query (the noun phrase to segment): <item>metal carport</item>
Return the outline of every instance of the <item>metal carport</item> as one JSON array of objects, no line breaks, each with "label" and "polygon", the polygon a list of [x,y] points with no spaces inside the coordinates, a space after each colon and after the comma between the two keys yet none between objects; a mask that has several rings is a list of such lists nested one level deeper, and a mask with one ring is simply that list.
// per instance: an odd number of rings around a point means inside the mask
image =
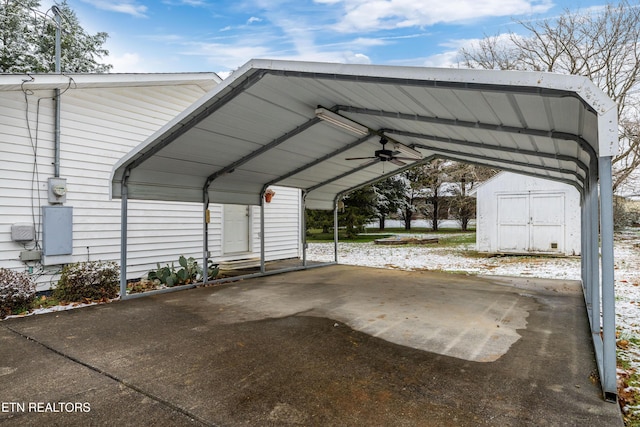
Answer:
[{"label": "metal carport", "polygon": [[[121,297],[126,298],[127,199],[203,202],[203,263],[208,261],[207,209],[209,202],[263,205],[265,189],[274,184],[302,189],[305,207],[336,210],[339,199],[350,191],[437,157],[468,162],[569,183],[581,192],[582,244],[582,281],[604,396],[609,400],[616,400],[616,372],[611,161],[618,147],[617,114],[615,104],[590,81],[582,77],[543,73],[353,65],[266,60],[252,60],[233,73],[230,77],[124,157],[114,166],[111,185],[112,197],[122,199]],[[381,136],[389,140],[379,159],[369,162],[346,160],[355,157],[369,157],[379,150]],[[265,273],[263,239],[261,272]],[[389,154],[400,157],[404,160],[389,159]]]}]

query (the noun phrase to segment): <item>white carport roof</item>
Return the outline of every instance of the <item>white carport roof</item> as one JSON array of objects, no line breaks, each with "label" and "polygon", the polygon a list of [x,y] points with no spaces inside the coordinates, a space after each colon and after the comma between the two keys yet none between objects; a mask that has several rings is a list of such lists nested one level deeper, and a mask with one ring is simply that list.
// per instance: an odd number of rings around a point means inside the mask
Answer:
[{"label": "white carport roof", "polygon": [[[252,60],[118,162],[113,170],[111,183],[112,197],[122,198],[121,298],[126,298],[127,199],[143,199],[202,202],[205,210],[210,203],[262,204],[262,193],[273,184],[303,189],[305,207],[331,209],[344,193],[435,157],[454,159],[569,183],[581,191],[582,281],[603,391],[609,400],[616,400],[615,319],[611,161],[618,148],[617,112],[614,103],[590,81],[582,77],[542,73],[421,68]],[[402,156],[422,154],[401,164],[391,161],[366,162],[346,158],[372,156],[380,147],[381,136],[390,140],[387,149],[402,147]],[[338,114],[363,134],[358,136],[316,116],[318,106]],[[203,265],[208,265],[207,213],[204,214]],[[261,274],[265,274],[264,236],[261,231]],[[388,161],[389,150],[380,154]]]},{"label": "white carport roof", "polygon": [[[259,204],[261,191],[274,184],[299,188],[306,191],[306,205],[310,208],[332,208],[337,195],[436,156],[476,163],[569,183],[583,190],[590,170],[599,156],[610,156],[617,150],[617,120],[615,104],[591,82],[583,77],[541,73],[354,65],[262,60],[252,60],[118,162],[113,171],[112,196],[119,199],[125,175],[128,198],[203,202],[205,188],[211,201],[220,203]],[[364,165],[362,161],[344,159],[371,156],[380,147],[380,135],[420,151],[424,158],[405,162],[402,166],[387,161]],[[319,105],[370,129],[368,135],[357,136],[317,118],[314,112]]]}]

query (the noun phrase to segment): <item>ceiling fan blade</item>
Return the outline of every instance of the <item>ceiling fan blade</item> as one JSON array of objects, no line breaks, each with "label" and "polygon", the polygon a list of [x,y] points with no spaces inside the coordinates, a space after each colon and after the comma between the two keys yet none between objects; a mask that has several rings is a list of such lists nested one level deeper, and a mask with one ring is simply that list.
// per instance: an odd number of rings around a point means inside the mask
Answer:
[{"label": "ceiling fan blade", "polygon": [[359,167],[366,167],[370,165],[375,164],[381,161],[380,160],[380,159],[374,157],[373,160],[371,160],[367,162],[365,162],[359,165]]},{"label": "ceiling fan blade", "polygon": [[398,166],[403,166],[408,164],[402,161],[398,160],[398,158],[393,158],[390,160],[388,160],[392,163]]},{"label": "ceiling fan blade", "polygon": [[345,158],[345,160],[358,160],[370,159],[374,159],[378,158],[374,156],[370,156],[368,157],[357,157]]},{"label": "ceiling fan blade", "polygon": [[394,159],[410,161],[411,162],[418,160],[422,160],[420,159],[419,159],[408,157],[398,157],[394,156]]}]

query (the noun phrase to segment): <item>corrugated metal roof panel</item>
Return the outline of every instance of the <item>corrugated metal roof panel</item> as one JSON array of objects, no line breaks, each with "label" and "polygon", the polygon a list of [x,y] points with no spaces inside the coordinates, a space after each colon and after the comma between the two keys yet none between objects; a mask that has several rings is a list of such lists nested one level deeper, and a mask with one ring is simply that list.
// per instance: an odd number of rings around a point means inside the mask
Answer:
[{"label": "corrugated metal roof panel", "polygon": [[[125,181],[131,198],[157,198],[170,200],[203,201],[205,187],[212,201],[226,203],[259,203],[259,193],[268,185],[278,184],[306,190],[308,206],[331,208],[337,195],[422,160],[403,160],[403,166],[380,160],[368,165],[366,160],[345,160],[350,157],[369,157],[382,148],[378,141],[383,136],[392,142],[384,146],[389,150],[394,141],[420,149],[425,158],[432,155],[507,169],[516,169],[529,174],[572,183],[580,189],[596,156],[611,156],[616,150],[615,105],[589,81],[581,77],[555,74],[374,66],[254,60],[235,72],[218,87],[122,159],[113,170],[112,195],[119,198]],[[315,111],[319,105],[369,129],[369,136],[356,135],[316,118]]]}]

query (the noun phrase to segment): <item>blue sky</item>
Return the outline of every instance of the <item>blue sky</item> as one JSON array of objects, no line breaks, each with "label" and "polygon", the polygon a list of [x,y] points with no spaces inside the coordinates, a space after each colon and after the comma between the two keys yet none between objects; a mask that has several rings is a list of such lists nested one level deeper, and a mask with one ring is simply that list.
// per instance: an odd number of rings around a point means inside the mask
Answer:
[{"label": "blue sky", "polygon": [[537,19],[560,15],[565,9],[582,10],[603,5],[603,1],[579,0],[254,0],[221,1],[217,0],[68,0],[68,4],[75,10],[84,28],[92,33],[103,31],[111,35],[105,47],[111,52],[107,61],[115,66],[112,72],[185,72],[214,71],[224,76],[252,58],[261,58],[375,64],[426,66],[451,66],[455,64],[457,49],[487,35],[496,35],[510,31],[519,32],[521,28],[513,21]]}]

